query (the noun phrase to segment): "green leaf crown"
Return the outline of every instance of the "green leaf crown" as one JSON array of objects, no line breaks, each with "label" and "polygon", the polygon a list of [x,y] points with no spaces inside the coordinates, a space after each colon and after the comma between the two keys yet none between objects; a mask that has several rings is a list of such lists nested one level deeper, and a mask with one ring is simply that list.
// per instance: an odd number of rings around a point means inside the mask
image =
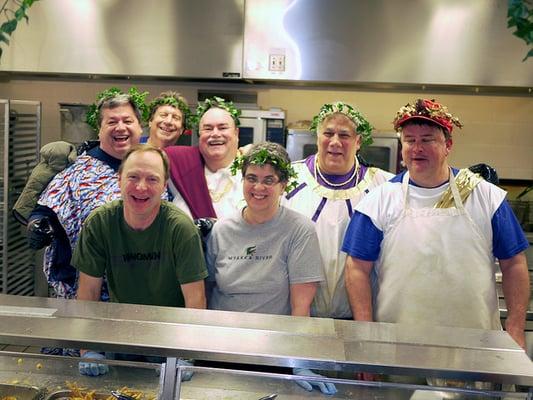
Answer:
[{"label": "green leaf crown", "polygon": [[270,165],[279,172],[281,181],[287,182],[285,192],[288,193],[292,191],[297,185],[297,175],[290,162],[282,158],[266,148],[262,148],[254,151],[253,148],[246,154],[238,154],[230,168],[231,173],[235,176],[239,170],[244,174],[243,169],[245,165],[257,165],[259,166]]},{"label": "green leaf crown", "polygon": [[241,111],[235,107],[233,102],[229,101],[217,96],[213,96],[215,97],[205,99],[203,102],[198,104],[196,111],[196,115],[192,116],[191,120],[194,126],[198,127],[201,118],[209,109],[214,108],[220,108],[228,112],[231,116],[235,123],[236,127],[240,126],[240,122],[239,118],[241,114]]},{"label": "green leaf crown", "polygon": [[178,109],[182,112],[183,116],[183,128],[186,129],[190,127],[193,123],[192,117],[193,117],[192,113],[187,103],[181,99],[173,96],[165,96],[154,99],[148,106],[149,110],[149,118],[153,117],[158,107],[165,105],[169,105]]},{"label": "green leaf crown", "polygon": [[[86,115],[86,121],[94,131],[98,132],[100,128],[99,123],[100,110],[97,108],[100,102],[110,99],[118,95],[125,94],[122,90],[116,87],[111,87],[98,94],[96,98],[96,102],[90,105]],[[149,115],[149,109],[145,102],[148,92],[139,92],[136,87],[131,87],[127,94],[138,108],[141,115],[141,125],[144,125],[148,119]]]},{"label": "green leaf crown", "polygon": [[371,134],[372,134],[373,127],[365,117],[354,107],[344,102],[339,101],[332,103],[327,103],[322,106],[319,113],[315,116],[313,118],[310,129],[315,131],[317,134],[321,123],[329,116],[333,114],[339,113],[344,115],[352,121],[353,121],[356,126],[356,132],[361,135],[362,140],[360,145],[363,146],[369,145],[373,142]]}]

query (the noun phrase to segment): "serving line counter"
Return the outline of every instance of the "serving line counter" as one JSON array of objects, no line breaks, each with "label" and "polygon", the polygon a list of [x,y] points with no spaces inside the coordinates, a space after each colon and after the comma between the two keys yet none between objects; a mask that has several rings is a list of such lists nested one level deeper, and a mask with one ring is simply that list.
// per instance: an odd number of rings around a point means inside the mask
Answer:
[{"label": "serving line counter", "polygon": [[[233,363],[282,367],[303,367],[321,370],[350,372],[361,371],[392,375],[402,375],[511,384],[533,389],[533,365],[526,355],[505,332],[413,326],[379,323],[359,323],[329,319],[294,317],[184,309],[0,295],[0,343],[33,346],[60,346],[169,357],[163,366],[147,364],[112,362],[112,373],[101,380],[110,379],[117,386],[121,380],[119,374],[136,376],[136,368],[143,371],[151,369],[152,385],[162,399],[203,397],[183,397],[184,389],[210,395],[204,398],[253,399],[256,394],[285,393],[288,398],[308,398],[309,394],[292,383],[290,376],[200,368],[195,368],[195,377],[180,388],[176,363],[177,357]],[[421,391],[426,395],[438,390],[411,386],[336,380],[340,398],[350,398],[356,392],[364,398],[411,398]],[[0,371],[4,380],[14,368],[20,373],[27,372],[17,358],[30,357],[48,359],[44,356],[3,354],[0,363]],[[77,372],[77,359],[68,359],[70,375],[84,386],[99,380],[78,377]],[[226,395],[229,387],[248,388],[243,397]],[[531,398],[531,393],[514,393],[511,397]],[[53,362],[61,363],[65,359],[53,357]],[[477,398],[482,394],[473,392],[467,395]],[[43,371],[33,368],[34,375]],[[311,396],[321,396],[316,390]],[[387,391],[395,392],[388,397]]]}]

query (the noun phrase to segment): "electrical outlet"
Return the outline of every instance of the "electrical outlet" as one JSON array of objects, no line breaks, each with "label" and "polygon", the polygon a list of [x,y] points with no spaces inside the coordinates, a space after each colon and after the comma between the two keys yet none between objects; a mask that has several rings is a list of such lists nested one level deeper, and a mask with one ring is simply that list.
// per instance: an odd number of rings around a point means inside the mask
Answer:
[{"label": "electrical outlet", "polygon": [[269,57],[269,71],[285,71],[285,55],[277,54],[270,54]]}]

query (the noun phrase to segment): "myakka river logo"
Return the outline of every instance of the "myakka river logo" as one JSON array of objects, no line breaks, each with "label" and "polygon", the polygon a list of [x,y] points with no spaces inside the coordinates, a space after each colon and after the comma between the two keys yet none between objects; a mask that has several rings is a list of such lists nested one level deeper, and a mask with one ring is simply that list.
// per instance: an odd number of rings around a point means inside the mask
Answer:
[{"label": "myakka river logo", "polygon": [[245,253],[244,255],[234,256],[227,256],[228,260],[252,260],[256,261],[263,260],[268,260],[273,258],[273,256],[271,255],[258,255],[256,254],[257,250],[257,246],[255,244],[254,246],[250,246],[245,248]]}]

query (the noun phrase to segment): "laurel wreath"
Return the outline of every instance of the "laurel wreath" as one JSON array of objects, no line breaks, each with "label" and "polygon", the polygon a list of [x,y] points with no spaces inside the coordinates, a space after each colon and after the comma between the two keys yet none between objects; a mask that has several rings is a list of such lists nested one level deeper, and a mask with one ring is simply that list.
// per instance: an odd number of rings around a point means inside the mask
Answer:
[{"label": "laurel wreath", "polygon": [[[99,119],[99,115],[98,104],[104,99],[109,99],[121,94],[125,94],[122,90],[116,87],[112,87],[105,90],[98,94],[96,98],[96,102],[90,105],[86,114],[86,122],[94,131],[98,132],[100,128],[98,123]],[[128,95],[139,110],[141,114],[141,125],[144,125],[150,116],[149,108],[146,104],[145,100],[149,92],[139,92],[136,87],[131,87],[128,92]]]},{"label": "laurel wreath", "polygon": [[182,112],[184,124],[183,128],[186,129],[194,124],[191,119],[193,115],[188,105],[183,101],[172,96],[166,96],[168,97],[159,98],[152,101],[148,106],[149,110],[149,115],[153,115],[157,108],[164,105],[168,105],[174,107],[178,109]]},{"label": "laurel wreath", "polygon": [[234,121],[236,127],[240,126],[240,122],[239,118],[242,112],[234,106],[233,102],[229,101],[217,96],[213,96],[215,97],[205,99],[202,103],[199,103],[196,110],[196,114],[190,118],[191,122],[193,126],[197,127],[199,126],[199,122],[202,117],[209,109],[214,108],[219,108],[223,109],[229,113]]},{"label": "laurel wreath", "polygon": [[336,113],[339,113],[344,115],[354,122],[356,126],[356,132],[362,136],[361,147],[372,144],[373,140],[372,135],[373,126],[369,122],[355,107],[343,102],[339,101],[332,103],[327,103],[322,106],[319,113],[315,116],[313,118],[310,129],[318,133],[318,129],[321,123],[329,116]]},{"label": "laurel wreath", "polygon": [[263,148],[250,154],[241,154],[237,156],[230,167],[231,175],[236,175],[238,171],[244,172],[243,169],[245,163],[261,166],[270,165],[276,169],[281,173],[281,180],[287,182],[285,192],[288,193],[292,191],[297,185],[297,175],[290,162],[285,161],[266,149]]}]

